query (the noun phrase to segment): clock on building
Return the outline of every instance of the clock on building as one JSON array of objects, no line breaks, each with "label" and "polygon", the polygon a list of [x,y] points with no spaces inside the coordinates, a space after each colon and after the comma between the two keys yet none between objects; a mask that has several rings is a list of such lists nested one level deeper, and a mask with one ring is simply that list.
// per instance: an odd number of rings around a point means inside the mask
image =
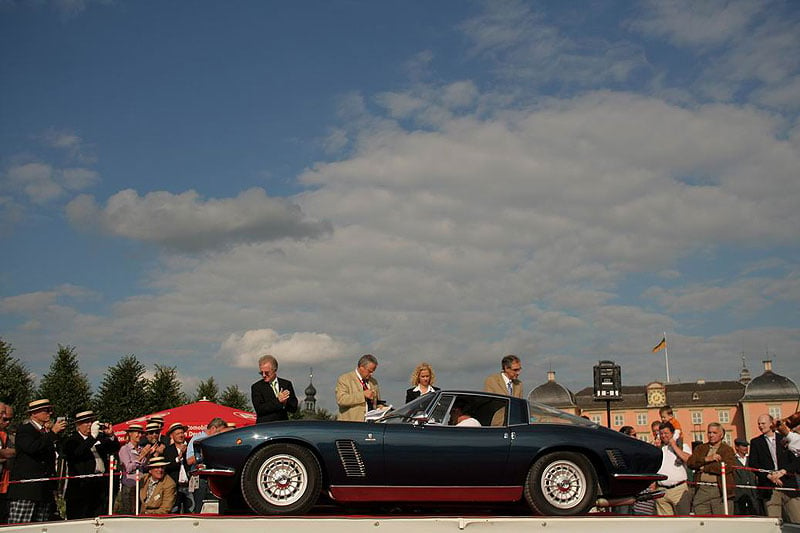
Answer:
[{"label": "clock on building", "polygon": [[656,406],[662,406],[666,404],[666,399],[664,391],[660,389],[652,389],[648,391],[648,404]]}]

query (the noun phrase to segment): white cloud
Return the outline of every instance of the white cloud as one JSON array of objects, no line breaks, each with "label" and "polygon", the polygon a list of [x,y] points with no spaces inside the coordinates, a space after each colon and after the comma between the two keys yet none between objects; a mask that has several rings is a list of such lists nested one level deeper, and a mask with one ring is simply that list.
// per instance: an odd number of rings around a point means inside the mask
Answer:
[{"label": "white cloud", "polygon": [[76,191],[85,189],[95,184],[99,181],[99,174],[94,170],[83,168],[68,168],[61,171],[65,188]]},{"label": "white cloud", "polygon": [[93,185],[99,181],[99,176],[97,172],[84,168],[72,168],[60,169],[43,162],[33,161],[14,164],[7,169],[4,177],[10,189],[23,192],[33,204],[44,205],[58,199],[64,195],[66,190],[78,191]]},{"label": "white cloud", "polygon": [[768,2],[748,0],[707,0],[703,2],[697,2],[690,0],[651,0],[640,4],[640,17],[630,22],[630,27],[656,37],[663,37],[680,46],[706,46],[723,44],[742,35],[746,30],[755,15],[767,8]]},{"label": "white cloud", "polygon": [[37,204],[44,204],[59,197],[63,192],[63,188],[57,182],[54,175],[54,169],[48,164],[36,162],[31,162],[13,166],[7,170],[6,176],[11,185],[16,188],[21,189],[28,197],[33,202]]},{"label": "white cloud", "polygon": [[272,354],[278,356],[279,363],[304,364],[311,364],[350,355],[354,347],[344,342],[335,339],[330,335],[324,333],[310,332],[297,332],[289,334],[281,334],[271,329],[260,329],[231,334],[222,344],[217,356],[223,360],[232,362],[234,366],[241,368],[256,368],[259,357],[266,354]]},{"label": "white cloud", "polygon": [[45,145],[65,152],[69,159],[85,164],[93,164],[97,160],[92,147],[87,145],[84,141],[76,132],[69,130],[62,130],[51,128],[41,134],[40,138]]},{"label": "white cloud", "polygon": [[141,198],[135,190],[127,189],[110,197],[105,207],[98,206],[90,195],[80,195],[66,206],[68,221],[79,227],[93,229],[139,241],[154,243],[168,249],[187,252],[196,252],[206,249],[223,247],[244,242],[272,241],[287,238],[294,239],[317,238],[329,232],[330,228],[326,223],[309,220],[297,206],[284,199],[268,197],[262,188],[254,188],[240,193],[236,198],[216,199],[203,199],[194,191],[188,191],[177,195],[163,191],[149,193]]},{"label": "white cloud", "polygon": [[461,24],[461,29],[473,43],[471,53],[491,61],[495,64],[495,71],[501,78],[511,80],[524,80],[527,85],[544,86],[555,83],[575,84],[579,86],[589,86],[626,81],[637,68],[649,68],[645,56],[640,48],[629,41],[608,41],[603,37],[588,35],[575,36],[569,35],[547,20],[544,14],[527,3],[516,0],[483,2],[483,12]]}]

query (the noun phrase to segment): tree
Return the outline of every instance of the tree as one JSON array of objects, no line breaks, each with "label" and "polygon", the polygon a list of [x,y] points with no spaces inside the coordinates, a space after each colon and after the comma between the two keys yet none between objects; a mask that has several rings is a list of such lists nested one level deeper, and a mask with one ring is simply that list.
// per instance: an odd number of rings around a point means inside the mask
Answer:
[{"label": "tree", "polygon": [[195,397],[195,401],[199,401],[203,399],[218,403],[219,390],[212,375],[207,381],[201,381],[198,386]]},{"label": "tree", "polygon": [[89,409],[91,404],[91,389],[87,376],[80,371],[77,353],[74,346],[65,346],[58,344],[58,351],[55,355],[48,371],[42,378],[38,393],[39,398],[46,398],[51,401],[56,416],[63,416],[71,420],[77,412]]},{"label": "tree", "polygon": [[156,371],[154,377],[150,380],[146,389],[146,412],[151,413],[183,405],[187,403],[187,399],[181,388],[181,384],[177,378],[177,371],[176,367],[163,366],[156,364]]},{"label": "tree", "polygon": [[230,385],[225,390],[220,397],[219,403],[226,406],[244,411],[250,411],[251,409],[250,403],[246,395],[239,389],[238,385]]},{"label": "tree", "polygon": [[16,358],[11,356],[14,350],[10,343],[7,343],[0,338],[0,401],[11,405],[14,410],[14,423],[19,422],[25,416],[29,402],[34,398],[34,387],[33,380],[25,366]]},{"label": "tree", "polygon": [[290,420],[300,420],[304,419],[309,420],[334,420],[335,416],[327,410],[323,408],[318,408],[314,411],[304,410],[299,410],[295,413],[290,414]]},{"label": "tree", "polygon": [[132,354],[123,357],[116,365],[108,368],[94,399],[95,410],[101,420],[116,423],[132,419],[147,414],[147,391],[148,381],[144,376],[146,367]]}]

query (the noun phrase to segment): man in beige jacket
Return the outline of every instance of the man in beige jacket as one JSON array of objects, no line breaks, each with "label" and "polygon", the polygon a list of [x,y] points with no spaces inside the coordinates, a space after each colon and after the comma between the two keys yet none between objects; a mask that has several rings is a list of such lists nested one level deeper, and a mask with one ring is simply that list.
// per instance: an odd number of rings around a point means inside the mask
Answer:
[{"label": "man in beige jacket", "polygon": [[336,399],[339,409],[337,419],[341,421],[364,421],[366,412],[376,408],[380,399],[380,392],[377,380],[372,377],[378,365],[377,359],[372,354],[366,354],[361,357],[355,370],[341,375],[338,379],[335,390]]},{"label": "man in beige jacket", "polygon": [[515,355],[507,355],[501,359],[501,372],[489,375],[485,380],[484,391],[488,392],[522,398],[523,394],[523,386],[519,378],[522,368],[520,359]]}]

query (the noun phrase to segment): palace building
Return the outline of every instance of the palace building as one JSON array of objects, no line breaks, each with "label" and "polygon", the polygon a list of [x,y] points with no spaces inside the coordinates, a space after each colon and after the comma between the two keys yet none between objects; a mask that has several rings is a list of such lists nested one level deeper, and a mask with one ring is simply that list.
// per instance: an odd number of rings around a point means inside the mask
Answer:
[{"label": "palace building", "polygon": [[[625,425],[633,426],[641,440],[651,441],[650,423],[659,419],[659,407],[670,405],[676,418],[681,425],[688,441],[705,441],[706,424],[718,421],[726,430],[725,441],[731,445],[736,437],[749,439],[759,434],[756,421],[759,415],[767,413],[777,418],[784,417],[800,410],[800,394],[795,382],[772,371],[772,361],[765,360],[763,374],[751,379],[749,371],[744,364],[737,381],[706,381],[701,379],[691,383],[665,383],[656,381],[643,385],[622,385],[621,400],[611,402],[611,429],[618,429]],[[587,387],[575,393],[555,381],[555,371],[549,371],[547,382],[536,387],[528,395],[529,400],[546,404],[569,413],[586,416],[599,425],[608,426],[606,402],[594,400],[593,387]]]}]

